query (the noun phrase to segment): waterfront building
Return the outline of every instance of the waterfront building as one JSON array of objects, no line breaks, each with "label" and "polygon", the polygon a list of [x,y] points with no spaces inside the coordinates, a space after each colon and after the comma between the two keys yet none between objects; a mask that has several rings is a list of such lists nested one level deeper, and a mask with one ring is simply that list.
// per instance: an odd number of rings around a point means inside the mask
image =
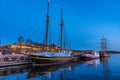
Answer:
[{"label": "waterfront building", "polygon": [[[37,44],[33,45],[25,44],[26,43],[23,44],[22,42],[21,47],[21,51],[34,51],[36,52],[40,51],[44,51],[45,47],[45,45],[43,44],[39,44],[35,45]],[[60,49],[57,45],[53,44],[51,44],[48,46],[48,50],[51,51],[59,51]],[[19,51],[20,49],[20,45],[18,44],[12,44],[11,47],[12,50],[15,51]]]}]

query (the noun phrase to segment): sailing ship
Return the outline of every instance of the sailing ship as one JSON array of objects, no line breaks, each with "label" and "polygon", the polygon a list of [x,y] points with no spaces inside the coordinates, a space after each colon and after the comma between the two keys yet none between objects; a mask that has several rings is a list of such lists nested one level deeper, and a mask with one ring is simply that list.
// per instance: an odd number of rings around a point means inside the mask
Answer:
[{"label": "sailing ship", "polygon": [[100,39],[101,46],[100,57],[109,57],[110,56],[108,51],[108,47],[107,40],[104,36]]},{"label": "sailing ship", "polygon": [[72,52],[68,50],[69,51],[62,50],[62,41],[63,29],[64,23],[62,17],[62,7],[61,10],[61,21],[60,26],[61,24],[60,37],[60,51],[56,52],[50,51],[47,49],[49,48],[48,45],[48,38],[49,24],[49,6],[50,2],[48,1],[47,13],[46,24],[46,29],[45,44],[45,51],[41,52],[33,53],[33,51],[30,55],[30,57],[32,61],[34,66],[38,66],[37,65],[39,66],[54,65],[58,64],[71,62],[73,60],[72,53]]}]

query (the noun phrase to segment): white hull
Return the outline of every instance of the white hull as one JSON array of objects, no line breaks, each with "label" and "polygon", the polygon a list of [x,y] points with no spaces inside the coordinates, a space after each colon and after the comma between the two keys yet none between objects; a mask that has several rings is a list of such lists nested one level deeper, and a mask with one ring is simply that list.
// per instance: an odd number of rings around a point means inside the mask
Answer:
[{"label": "white hull", "polygon": [[51,57],[71,57],[72,56],[72,52],[64,52],[66,53],[60,52],[39,52],[37,53],[32,53],[30,54],[38,56]]},{"label": "white hull", "polygon": [[91,54],[86,54],[88,53],[81,54],[81,57],[85,58],[89,58],[94,59],[100,58],[100,56],[98,52],[95,51]]},{"label": "white hull", "polygon": [[89,54],[82,54],[81,57],[92,58],[99,58],[99,56],[97,56]]},{"label": "white hull", "polygon": [[31,59],[34,64],[38,66],[45,66],[56,65],[70,62],[74,59],[73,58],[70,52],[63,53],[59,52],[61,53],[57,52],[41,52],[37,53],[31,53],[30,56]]}]

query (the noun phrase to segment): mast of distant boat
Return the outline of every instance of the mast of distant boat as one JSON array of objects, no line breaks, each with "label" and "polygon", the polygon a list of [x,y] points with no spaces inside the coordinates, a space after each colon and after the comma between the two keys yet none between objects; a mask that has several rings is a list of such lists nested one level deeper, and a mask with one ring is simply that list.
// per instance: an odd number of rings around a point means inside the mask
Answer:
[{"label": "mast of distant boat", "polygon": [[46,51],[48,51],[48,36],[49,24],[49,17],[50,19],[49,14],[49,9],[50,1],[48,0],[47,11],[46,24],[46,30],[45,41],[46,47]]},{"label": "mast of distant boat", "polygon": [[63,8],[61,6],[61,16],[60,29],[60,51],[62,51],[62,41],[63,31],[64,23],[62,18],[63,14],[62,16],[63,12]]}]

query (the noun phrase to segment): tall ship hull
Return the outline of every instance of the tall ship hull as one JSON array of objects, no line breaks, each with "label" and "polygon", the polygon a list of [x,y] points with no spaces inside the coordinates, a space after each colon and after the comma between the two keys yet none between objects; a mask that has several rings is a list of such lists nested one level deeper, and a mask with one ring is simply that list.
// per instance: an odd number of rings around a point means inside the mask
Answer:
[{"label": "tall ship hull", "polygon": [[[66,53],[56,53],[50,52],[52,53],[46,53],[48,54],[50,55],[45,55],[47,54],[43,55],[42,55],[39,54],[44,54],[46,52],[42,52],[44,53],[38,53],[39,55],[35,54],[30,54],[30,57],[34,66],[47,66],[60,64],[72,62],[73,60],[73,56],[72,58],[70,54],[70,56],[66,55]],[[58,55],[61,54],[63,55]],[[54,57],[53,55],[54,53]]]}]

